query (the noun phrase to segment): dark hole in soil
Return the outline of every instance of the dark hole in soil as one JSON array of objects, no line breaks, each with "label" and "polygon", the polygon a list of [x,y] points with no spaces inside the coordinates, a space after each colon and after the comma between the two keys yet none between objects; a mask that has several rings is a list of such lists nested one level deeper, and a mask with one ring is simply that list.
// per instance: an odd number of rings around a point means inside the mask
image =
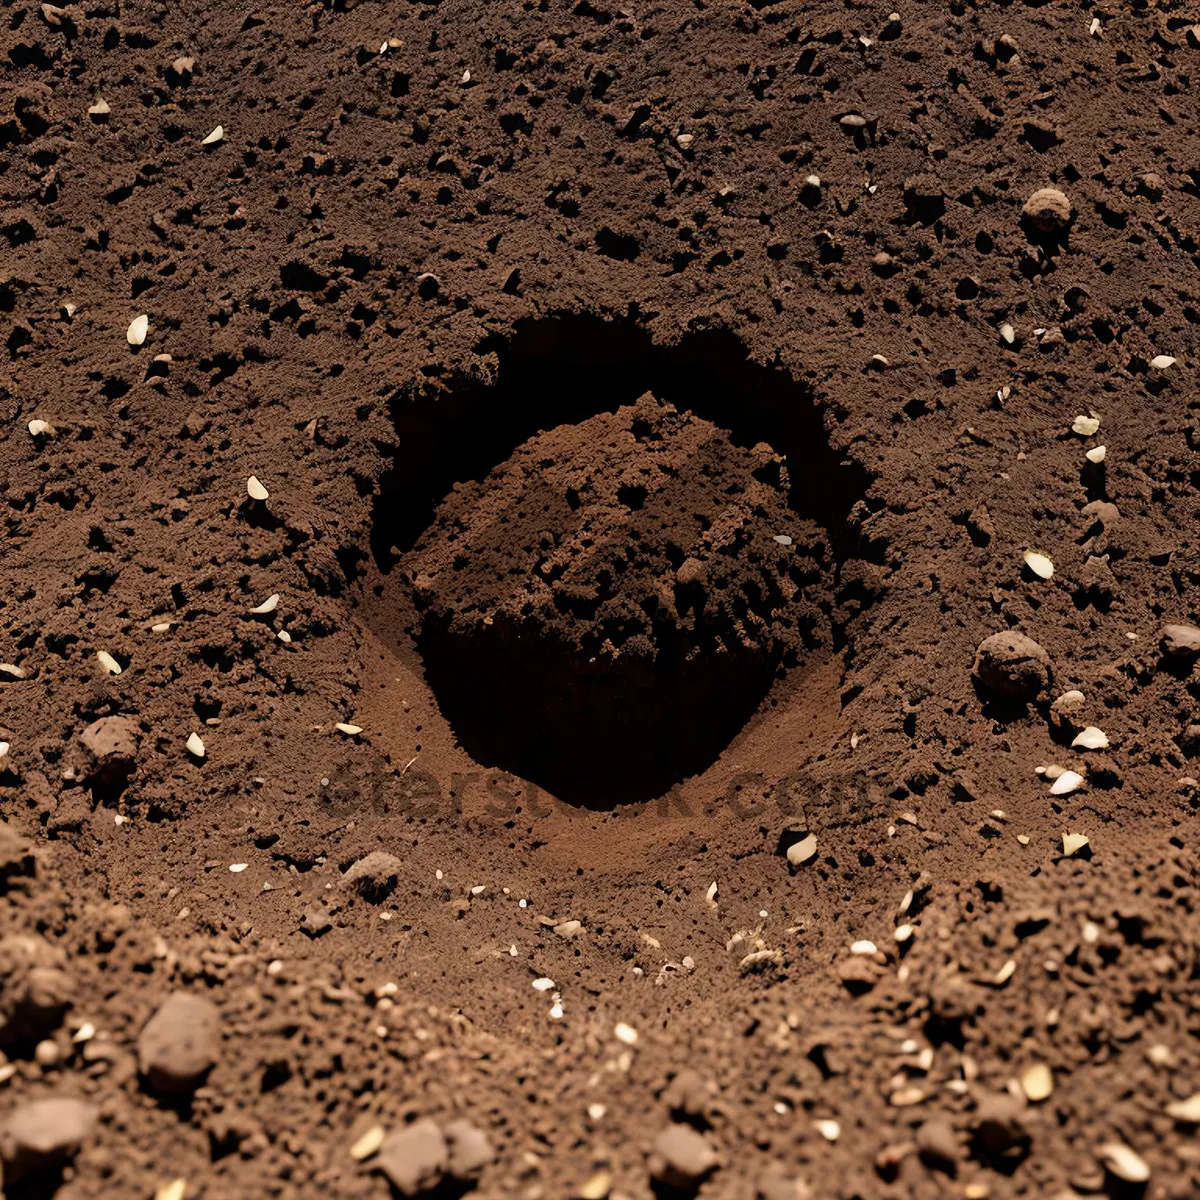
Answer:
[{"label": "dark hole in soil", "polygon": [[[588,597],[566,600],[567,638],[533,636],[520,613],[467,627],[451,615],[465,609],[429,607],[421,618],[405,584],[403,602],[428,681],[463,748],[484,766],[502,768],[537,784],[566,802],[604,808],[653,798],[710,766],[752,717],[780,672],[812,648],[828,644],[828,604],[812,603],[818,592],[827,597],[837,563],[857,547],[846,518],[869,486],[870,475],[830,447],[821,410],[805,387],[786,373],[752,363],[739,339],[724,331],[690,334],[675,346],[659,347],[634,323],[568,316],[520,324],[511,339],[492,339],[479,349],[496,355],[495,385],[460,379],[434,397],[403,392],[392,400],[397,437],[394,466],[381,482],[373,516],[371,548],[380,571],[389,573],[426,533],[454,485],[483,479],[537,434],[635,404],[645,393],[727,431],[734,448],[767,444],[787,465],[768,462],[751,475],[765,486],[789,483],[778,504],[798,537],[781,569],[798,586],[797,615],[788,614],[789,636],[776,644],[769,637],[735,647],[724,627],[702,627],[690,580],[676,586],[667,617],[648,606],[641,636],[654,653],[625,652],[610,658],[571,632],[593,620]],[[634,529],[662,517],[663,497],[627,481],[615,495]],[[573,488],[548,498],[559,521],[569,521],[581,503]],[[772,564],[783,551],[767,536],[753,561]],[[636,422],[630,427],[637,441],[655,437]],[[406,557],[403,574],[416,574]]]},{"label": "dark hole in soil", "polygon": [[633,323],[572,316],[518,323],[512,339],[490,338],[478,350],[495,353],[499,363],[494,387],[477,380],[458,380],[436,397],[396,394],[391,407],[398,438],[393,467],[381,480],[373,515],[371,548],[379,568],[387,573],[413,544],[432,520],[434,509],[458,482],[482,478],[536,432],[631,404],[646,391],[682,410],[689,410],[729,431],[734,444],[750,446],[762,440],[786,457],[791,467],[790,507],[826,527],[840,557],[850,556],[856,540],[845,525],[852,506],[864,496],[872,477],[829,445],[822,409],[805,386],[786,373],[748,360],[743,342],[726,330],[688,334],[675,346],[656,346],[644,330]]}]

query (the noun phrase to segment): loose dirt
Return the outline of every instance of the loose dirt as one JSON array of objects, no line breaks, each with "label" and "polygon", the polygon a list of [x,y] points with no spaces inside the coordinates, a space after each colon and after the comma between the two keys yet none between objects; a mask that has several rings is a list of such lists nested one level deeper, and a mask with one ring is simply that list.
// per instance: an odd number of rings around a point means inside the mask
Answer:
[{"label": "loose dirt", "polygon": [[626,1198],[1191,1197],[1200,1191],[1196,808],[1200,801],[1197,565],[1200,152],[1194,101],[1200,30],[1183,4],[839,7],[759,0],[740,5],[334,3],[12,5],[0,31],[0,489],[5,587],[0,606],[0,1162],[9,1196]]}]

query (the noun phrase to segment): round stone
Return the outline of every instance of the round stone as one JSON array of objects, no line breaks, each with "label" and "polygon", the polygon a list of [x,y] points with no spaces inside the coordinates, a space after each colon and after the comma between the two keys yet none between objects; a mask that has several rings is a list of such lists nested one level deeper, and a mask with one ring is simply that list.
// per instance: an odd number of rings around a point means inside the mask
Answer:
[{"label": "round stone", "polygon": [[980,683],[993,692],[1018,699],[1033,699],[1047,688],[1051,675],[1049,655],[1039,644],[1027,636],[1015,631],[1003,631],[987,638],[979,645],[973,671]]}]

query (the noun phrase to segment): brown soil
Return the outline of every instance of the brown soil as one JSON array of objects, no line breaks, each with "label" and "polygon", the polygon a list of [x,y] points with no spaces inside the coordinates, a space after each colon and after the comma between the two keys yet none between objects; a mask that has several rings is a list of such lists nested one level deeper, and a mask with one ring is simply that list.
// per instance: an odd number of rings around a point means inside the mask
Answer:
[{"label": "brown soil", "polygon": [[[807,5],[332,3],[9,6],[0,33],[0,314],[4,587],[0,622],[0,1168],[10,1196],[557,1197],[1193,1197],[1200,1189],[1200,1055],[1196,1047],[1200,644],[1197,596],[1200,137],[1194,113],[1200,30],[1183,4],[846,7]],[[1054,560],[1050,580],[1025,566],[1030,549]],[[1071,746],[1092,725],[1108,745]]]}]

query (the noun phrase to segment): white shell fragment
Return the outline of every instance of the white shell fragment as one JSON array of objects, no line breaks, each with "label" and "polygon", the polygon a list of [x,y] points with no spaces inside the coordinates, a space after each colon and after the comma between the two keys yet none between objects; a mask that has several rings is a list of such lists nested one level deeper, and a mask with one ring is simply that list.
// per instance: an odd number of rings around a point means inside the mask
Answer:
[{"label": "white shell fragment", "polygon": [[575,920],[571,920],[561,923],[553,927],[556,934],[561,937],[566,938],[570,938],[582,931],[583,927],[582,922]]},{"label": "white shell fragment", "polygon": [[1072,431],[1077,434],[1084,436],[1092,436],[1097,432],[1100,426],[1100,419],[1094,416],[1080,415],[1074,419],[1072,426]]},{"label": "white shell fragment", "polygon": [[7,663],[0,663],[0,672],[8,675],[18,680],[25,679],[27,674],[23,668],[15,664]]},{"label": "white shell fragment", "polygon": [[1109,740],[1102,730],[1094,726],[1088,726],[1078,734],[1071,744],[1073,748],[1094,749],[1105,749],[1110,745]]},{"label": "white shell fragment", "polygon": [[6,741],[0,741],[0,758],[6,757],[10,749],[10,743]]},{"label": "white shell fragment", "polygon": [[789,546],[793,544],[793,539],[788,535],[784,535],[773,535],[772,540],[782,546]]},{"label": "white shell fragment", "polygon": [[203,758],[206,754],[205,744],[198,734],[192,732],[187,740],[186,747],[189,753],[198,758]]},{"label": "white shell fragment", "polygon": [[1098,1151],[1098,1158],[1115,1177],[1130,1183],[1145,1183],[1150,1177],[1150,1168],[1143,1158],[1127,1145],[1117,1142],[1110,1142],[1101,1146]]},{"label": "white shell fragment", "polygon": [[1086,457],[1091,463],[1096,464],[1102,463],[1105,460],[1107,451],[1105,445],[1101,445],[1090,449],[1086,453]]},{"label": "white shell fragment", "polygon": [[833,1142],[839,1138],[841,1130],[840,1125],[836,1120],[827,1119],[813,1121],[813,1126],[820,1135],[828,1141]]},{"label": "white shell fragment", "polygon": [[1010,345],[1014,343],[1015,339],[1015,330],[1011,324],[1005,323],[999,329],[1000,334],[1004,341]]},{"label": "white shell fragment", "polygon": [[229,866],[229,872],[237,874],[246,870],[249,864],[245,863],[236,863]]},{"label": "white shell fragment", "polygon": [[218,125],[204,138],[200,142],[201,145],[210,145],[221,141],[224,137],[224,131],[223,126]]},{"label": "white shell fragment", "polygon": [[279,630],[276,634],[277,639],[286,644],[290,644],[292,640],[290,633],[286,630]]},{"label": "white shell fragment", "polygon": [[1065,856],[1070,857],[1077,854],[1090,844],[1090,840],[1086,835],[1075,833],[1064,833],[1062,836],[1063,852]]},{"label": "white shell fragment", "polygon": [[269,492],[256,476],[253,475],[248,478],[246,485],[247,493],[251,499],[258,501],[266,501],[269,497]]},{"label": "white shell fragment", "polygon": [[354,736],[362,732],[362,727],[347,723],[337,723],[335,727],[338,731],[349,736]]},{"label": "white shell fragment", "polygon": [[254,614],[268,614],[272,612],[277,608],[280,598],[279,594],[272,594],[261,604],[248,610]]},{"label": "white shell fragment", "polygon": [[532,981],[532,985],[534,989],[540,992],[549,991],[555,987],[554,981],[546,976]]},{"label": "white shell fragment", "polygon": [[1023,556],[1026,564],[1035,575],[1044,580],[1048,580],[1053,576],[1054,570],[1053,561],[1047,556],[1037,551],[1026,551]]},{"label": "white shell fragment", "polygon": [[1200,1091],[1187,1098],[1167,1105],[1165,1111],[1167,1115],[1178,1121],[1190,1124],[1200,1124]]},{"label": "white shell fragment", "polygon": [[149,325],[149,315],[144,313],[135,317],[130,323],[126,332],[127,341],[132,346],[140,346],[146,341]]},{"label": "white shell fragment", "polygon": [[810,834],[788,847],[786,854],[788,862],[793,866],[799,866],[813,859],[817,853],[817,840],[815,834]]},{"label": "white shell fragment", "polygon": [[39,419],[34,419],[29,422],[27,427],[29,434],[35,438],[44,435],[52,435],[55,431],[54,427],[47,421]]},{"label": "white shell fragment", "polygon": [[367,1130],[352,1146],[349,1152],[351,1157],[357,1161],[362,1161],[371,1157],[379,1150],[385,1140],[385,1131],[382,1125],[376,1125]]},{"label": "white shell fragment", "polygon": [[713,908],[717,907],[718,884],[714,880],[710,885],[706,892],[705,898],[708,905]]},{"label": "white shell fragment", "polygon": [[1026,1098],[1033,1103],[1037,1103],[1048,1098],[1053,1093],[1053,1076],[1049,1067],[1043,1063],[1035,1063],[1028,1067],[1022,1074],[1019,1081]]},{"label": "white shell fragment", "polygon": [[87,110],[88,115],[93,116],[104,116],[110,113],[110,107],[103,98],[97,97],[94,103],[89,106]]},{"label": "white shell fragment", "polygon": [[1156,355],[1150,362],[1150,367],[1157,372],[1163,372],[1175,365],[1178,360],[1170,355]]},{"label": "white shell fragment", "polygon": [[114,676],[118,676],[122,673],[122,669],[119,663],[112,655],[105,651],[101,650],[96,652],[96,658],[104,669],[110,674]]},{"label": "white shell fragment", "polygon": [[1050,791],[1052,795],[1064,795],[1072,793],[1084,783],[1084,777],[1075,771],[1064,771],[1055,778]]}]

